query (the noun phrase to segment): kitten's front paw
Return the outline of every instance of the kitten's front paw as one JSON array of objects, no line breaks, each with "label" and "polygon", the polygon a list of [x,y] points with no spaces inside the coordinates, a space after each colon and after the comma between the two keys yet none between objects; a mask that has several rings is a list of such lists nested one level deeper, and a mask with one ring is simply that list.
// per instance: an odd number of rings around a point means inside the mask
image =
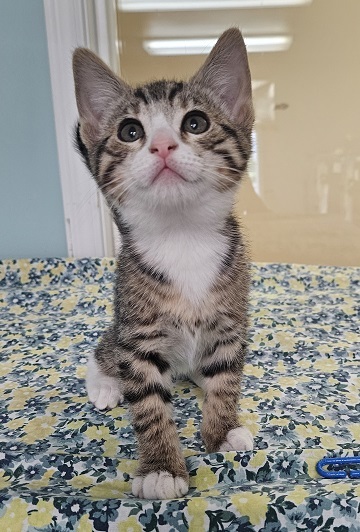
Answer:
[{"label": "kitten's front paw", "polygon": [[218,450],[224,452],[229,451],[249,451],[253,449],[253,437],[251,433],[247,428],[241,426],[236,428],[229,431],[224,442],[223,442]]},{"label": "kitten's front paw", "polygon": [[101,381],[91,384],[91,387],[87,382],[87,388],[89,400],[100,410],[103,410],[109,408],[111,409],[116,407],[119,403],[123,402],[124,398],[119,389],[119,384],[117,380],[110,377],[104,377]]},{"label": "kitten's front paw", "polygon": [[86,386],[89,399],[98,409],[103,410],[107,408],[115,408],[119,403],[123,402],[124,398],[121,392],[119,379],[105,375],[100,371],[94,359],[91,357],[89,360],[86,381]]},{"label": "kitten's front paw", "polygon": [[188,483],[184,478],[178,476],[174,476],[170,473],[166,471],[159,471],[150,473],[144,476],[138,476],[134,478],[132,485],[132,492],[136,497],[148,499],[171,499],[183,496],[187,493],[189,488]]}]

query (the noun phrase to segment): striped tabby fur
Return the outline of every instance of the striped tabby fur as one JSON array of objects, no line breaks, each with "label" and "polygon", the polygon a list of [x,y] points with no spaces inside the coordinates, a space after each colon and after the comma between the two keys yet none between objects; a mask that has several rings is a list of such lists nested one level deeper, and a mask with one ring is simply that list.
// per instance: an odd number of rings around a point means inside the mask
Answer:
[{"label": "striped tabby fur", "polygon": [[78,48],[74,55],[74,72],[77,100],[80,118],[76,133],[78,148],[108,202],[122,237],[122,248],[118,259],[115,287],[115,310],[112,324],[101,340],[88,368],[87,387],[90,400],[99,408],[113,407],[124,398],[130,406],[139,449],[139,469],[133,484],[133,494],[148,498],[169,498],[181,496],[188,491],[188,476],[171,411],[171,386],[173,376],[186,375],[202,387],[205,395],[201,433],[208,451],[252,449],[252,437],[248,430],[239,426],[237,407],[247,342],[247,320],[249,273],[247,254],[238,225],[231,213],[235,192],[250,158],[253,117],[250,76],[244,42],[238,29],[230,29],[222,35],[203,66],[189,82],[156,81],[134,89],[117,77],[90,51]]}]

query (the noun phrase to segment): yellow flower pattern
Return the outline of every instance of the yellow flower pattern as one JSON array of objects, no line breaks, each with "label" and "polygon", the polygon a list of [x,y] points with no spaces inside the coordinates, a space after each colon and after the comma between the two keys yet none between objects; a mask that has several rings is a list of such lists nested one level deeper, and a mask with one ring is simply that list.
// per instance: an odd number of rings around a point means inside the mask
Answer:
[{"label": "yellow flower pattern", "polygon": [[50,524],[52,520],[52,512],[53,506],[52,502],[48,501],[40,500],[36,507],[35,511],[30,514],[28,518],[28,522],[31,526],[39,528]]},{"label": "yellow flower pattern", "polygon": [[260,493],[244,492],[231,497],[231,501],[232,503],[242,515],[249,517],[249,522],[253,525],[259,525],[264,523],[268,507],[270,501],[269,497],[265,494]]},{"label": "yellow flower pattern", "polygon": [[252,265],[253,280],[249,352],[243,378],[239,421],[250,429],[255,438],[255,450],[206,454],[200,436],[202,393],[192,382],[180,381],[174,385],[174,414],[190,477],[190,491],[185,497],[168,501],[140,500],[131,495],[131,483],[137,468],[136,440],[126,404],[105,412],[97,412],[87,400],[85,386],[86,362],[111,318],[114,259],[0,261],[0,524],[4,531],[91,531],[102,530],[134,532],[158,530],[163,531],[244,530],[248,532],[319,529],[352,532],[359,530],[360,491],[358,481],[350,479],[328,480],[320,478],[315,465],[324,456],[355,456],[360,454],[360,353],[359,344],[360,272],[359,268],[346,268],[269,264]]}]

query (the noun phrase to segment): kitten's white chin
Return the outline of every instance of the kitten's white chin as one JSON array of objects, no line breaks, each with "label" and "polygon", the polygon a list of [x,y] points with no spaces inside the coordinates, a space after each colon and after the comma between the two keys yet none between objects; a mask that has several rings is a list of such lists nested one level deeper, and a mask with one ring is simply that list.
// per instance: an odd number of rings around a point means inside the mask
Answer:
[{"label": "kitten's white chin", "polygon": [[187,181],[185,178],[176,172],[167,167],[166,167],[160,171],[153,179],[151,183],[152,184],[157,183],[170,184],[175,183],[179,181]]},{"label": "kitten's white chin", "polygon": [[152,181],[146,188],[138,189],[135,196],[129,197],[122,205],[121,210],[128,205],[142,206],[147,209],[156,210],[160,208],[171,212],[173,208],[186,210],[198,202],[201,194],[201,187],[199,183],[192,182],[173,171],[169,169],[163,169],[160,173],[157,178]]}]

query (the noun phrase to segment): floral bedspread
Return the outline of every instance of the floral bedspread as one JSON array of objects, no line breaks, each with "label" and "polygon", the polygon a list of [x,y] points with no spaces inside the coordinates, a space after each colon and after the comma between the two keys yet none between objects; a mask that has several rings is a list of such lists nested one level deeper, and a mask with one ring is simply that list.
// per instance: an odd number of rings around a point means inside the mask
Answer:
[{"label": "floral bedspread", "polygon": [[182,499],[163,501],[139,500],[130,494],[130,483],[136,468],[135,440],[126,405],[100,413],[87,400],[84,381],[87,356],[93,349],[110,319],[114,263],[111,259],[64,260],[63,259],[2,261],[0,267],[0,528],[12,531],[114,531],[260,531],[264,532],[311,531],[360,532],[360,480],[347,478],[342,480],[323,479],[316,474],[315,463],[324,456],[352,456],[360,454],[360,269],[270,264],[255,264],[253,270],[250,346],[243,384],[240,418],[255,436],[255,451],[205,454],[199,432],[202,392],[190,382],[177,382],[173,401],[176,421],[190,473],[190,492]]}]

